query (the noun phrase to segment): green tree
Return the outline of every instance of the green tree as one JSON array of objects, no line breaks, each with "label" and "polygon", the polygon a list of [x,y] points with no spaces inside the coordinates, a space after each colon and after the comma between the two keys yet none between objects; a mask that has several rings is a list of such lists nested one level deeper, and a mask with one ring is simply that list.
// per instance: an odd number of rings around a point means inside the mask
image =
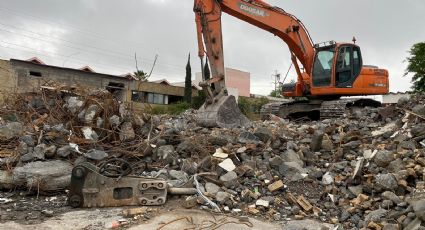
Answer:
[{"label": "green tree", "polygon": [[419,42],[421,43],[414,44],[410,50],[410,55],[406,60],[408,61],[408,65],[405,72],[404,76],[405,76],[410,73],[412,73],[413,74],[412,79],[413,86],[412,87],[414,91],[419,92],[425,92],[425,42]]},{"label": "green tree", "polygon": [[270,92],[269,96],[274,97],[280,97],[281,93],[280,90],[274,90]]},{"label": "green tree", "polygon": [[209,66],[208,61],[208,59],[206,59],[206,63],[204,67],[204,72],[205,80],[209,80],[211,76],[209,75],[211,75]]},{"label": "green tree", "polygon": [[184,94],[184,101],[190,104],[191,104],[192,94],[192,77],[191,73],[190,58],[190,54],[189,52],[188,61],[186,67],[185,87]]}]

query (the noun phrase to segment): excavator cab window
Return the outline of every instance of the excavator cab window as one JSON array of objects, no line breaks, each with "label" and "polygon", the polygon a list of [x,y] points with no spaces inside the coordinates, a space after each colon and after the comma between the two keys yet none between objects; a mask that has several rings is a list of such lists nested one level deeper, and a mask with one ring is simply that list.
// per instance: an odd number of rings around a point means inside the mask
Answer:
[{"label": "excavator cab window", "polygon": [[357,46],[344,45],[339,48],[338,56],[336,66],[336,87],[343,88],[351,88],[355,80],[360,73],[362,64],[360,50]]},{"label": "excavator cab window", "polygon": [[313,82],[313,86],[318,87],[324,86],[328,86],[331,84],[333,64],[335,53],[334,48],[332,45],[331,47],[323,48],[317,52],[314,63],[313,70],[313,76],[312,78]]}]

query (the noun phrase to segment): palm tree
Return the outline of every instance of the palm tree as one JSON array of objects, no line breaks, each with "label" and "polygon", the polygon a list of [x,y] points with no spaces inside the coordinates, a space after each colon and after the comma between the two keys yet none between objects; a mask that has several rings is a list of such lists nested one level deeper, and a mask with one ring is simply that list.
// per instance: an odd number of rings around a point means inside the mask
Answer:
[{"label": "palm tree", "polygon": [[138,71],[134,72],[135,77],[139,79],[137,80],[143,81],[147,80],[148,76],[146,72],[145,74],[145,72],[141,70],[136,70]]}]

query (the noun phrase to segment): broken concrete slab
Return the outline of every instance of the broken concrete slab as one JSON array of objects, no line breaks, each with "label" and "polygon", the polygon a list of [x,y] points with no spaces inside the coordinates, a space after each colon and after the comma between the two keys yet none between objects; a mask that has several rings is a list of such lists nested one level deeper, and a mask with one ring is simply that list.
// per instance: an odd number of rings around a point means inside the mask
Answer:
[{"label": "broken concrete slab", "polygon": [[[72,165],[68,162],[57,160],[42,162],[32,162],[19,167],[14,168],[12,172],[8,174],[7,178],[2,179],[6,179],[6,183],[11,184],[18,187],[24,187],[31,190],[48,191],[55,191],[62,190],[68,187],[70,182],[71,177]],[[0,180],[0,184],[4,183]]]}]

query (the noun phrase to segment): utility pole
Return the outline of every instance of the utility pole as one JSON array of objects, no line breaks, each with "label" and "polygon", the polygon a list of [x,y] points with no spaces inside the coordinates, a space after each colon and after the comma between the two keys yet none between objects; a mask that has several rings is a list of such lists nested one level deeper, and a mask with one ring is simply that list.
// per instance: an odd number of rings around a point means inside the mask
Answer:
[{"label": "utility pole", "polygon": [[278,95],[277,96],[278,90],[278,86],[280,86],[280,82],[281,74],[277,72],[279,71],[275,70],[275,73],[272,75],[274,79],[274,82],[273,83],[275,87],[273,88],[275,88],[274,91],[276,94],[276,98]]}]

